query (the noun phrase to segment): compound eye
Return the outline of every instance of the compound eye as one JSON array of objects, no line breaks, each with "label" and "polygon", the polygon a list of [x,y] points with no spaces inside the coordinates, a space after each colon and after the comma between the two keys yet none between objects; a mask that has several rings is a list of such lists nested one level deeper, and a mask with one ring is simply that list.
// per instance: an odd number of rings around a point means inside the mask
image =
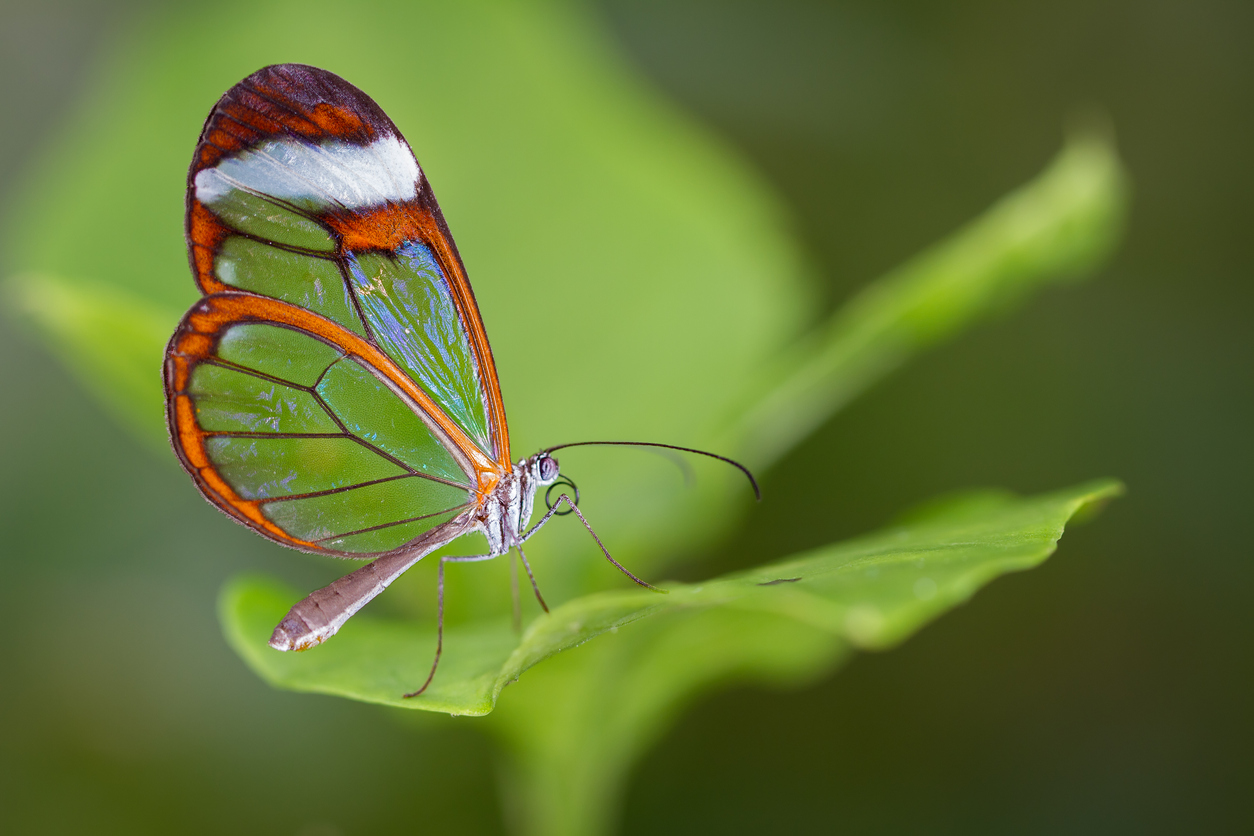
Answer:
[{"label": "compound eye", "polygon": [[542,482],[550,482],[557,478],[559,472],[559,468],[557,460],[550,456],[546,455],[539,460],[538,467],[538,471],[539,477]]}]

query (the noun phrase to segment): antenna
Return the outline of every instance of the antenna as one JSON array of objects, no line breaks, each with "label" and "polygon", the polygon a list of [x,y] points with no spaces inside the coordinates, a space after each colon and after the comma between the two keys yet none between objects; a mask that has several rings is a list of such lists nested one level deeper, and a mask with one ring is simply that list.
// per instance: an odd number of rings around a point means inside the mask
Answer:
[{"label": "antenna", "polygon": [[761,501],[761,492],[757,481],[749,469],[744,465],[728,457],[697,449],[661,443],[630,441],[586,441],[559,445],[548,448],[542,452],[549,453],[565,448],[583,446],[633,446],[662,448],[695,454],[718,460],[737,468],[747,477],[753,489],[757,501]]}]

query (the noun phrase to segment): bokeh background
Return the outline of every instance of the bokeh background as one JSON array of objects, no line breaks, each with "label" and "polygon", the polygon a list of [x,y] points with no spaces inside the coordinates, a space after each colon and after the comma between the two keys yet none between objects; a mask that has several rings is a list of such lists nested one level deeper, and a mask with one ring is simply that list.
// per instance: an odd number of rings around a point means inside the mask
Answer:
[{"label": "bokeh background", "polygon": [[[873,529],[910,504],[956,488],[994,484],[1029,493],[1110,474],[1130,487],[1095,523],[1072,530],[1044,568],[1003,579],[890,654],[861,656],[834,678],[796,693],[743,688],[701,700],[638,766],[625,803],[623,833],[1240,832],[1251,828],[1254,565],[1248,545],[1254,249],[1251,245],[1254,127],[1254,9],[1239,2],[657,2],[600,3],[605,25],[640,73],[748,157],[782,194],[814,263],[829,308],[1035,174],[1056,153],[1066,121],[1096,111],[1110,119],[1135,186],[1127,239],[1111,265],[1090,283],[1057,290],[925,357],[835,418],[764,478],[768,501],[700,569],[710,575]],[[6,636],[0,647],[0,830],[18,833],[290,833],[503,832],[492,751],[466,720],[440,722],[339,700],[270,691],[223,644],[213,610],[220,583],[243,568],[272,571],[300,583],[300,563],[209,511],[176,468],[113,424],[24,328],[0,319],[0,553]],[[0,3],[0,76],[6,109],[0,136],[0,194],[7,196],[89,83],[95,60],[143,9],[134,2],[7,2]]]}]

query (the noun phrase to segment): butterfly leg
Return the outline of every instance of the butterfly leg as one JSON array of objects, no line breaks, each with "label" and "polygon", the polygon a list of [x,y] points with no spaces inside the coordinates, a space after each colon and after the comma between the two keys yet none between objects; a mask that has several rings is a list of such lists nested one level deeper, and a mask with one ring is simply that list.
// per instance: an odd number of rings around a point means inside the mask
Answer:
[{"label": "butterfly leg", "polygon": [[569,495],[562,493],[544,516],[528,531],[519,539],[524,542],[532,536],[555,515],[564,501],[578,517],[589,532],[607,560],[614,566],[638,585],[660,593],[667,592],[652,585],[633,574],[612,557],[610,553]]},{"label": "butterfly leg", "polygon": [[442,652],[443,626],[444,616],[444,572],[446,563],[462,563],[479,562],[495,558],[495,554],[468,556],[445,556],[441,558],[438,565],[437,580],[437,646],[434,659],[428,677],[421,687],[415,691],[402,695],[406,698],[416,697],[424,692],[432,681],[440,660]]},{"label": "butterfly leg", "polygon": [[516,542],[515,545],[531,583],[536,599],[546,614],[550,611],[538,588],[534,575],[522,549],[521,542]]},{"label": "butterfly leg", "polygon": [[517,557],[511,555],[510,564],[510,576],[512,607],[512,624],[513,630],[516,634],[521,632],[521,608],[519,592]]}]

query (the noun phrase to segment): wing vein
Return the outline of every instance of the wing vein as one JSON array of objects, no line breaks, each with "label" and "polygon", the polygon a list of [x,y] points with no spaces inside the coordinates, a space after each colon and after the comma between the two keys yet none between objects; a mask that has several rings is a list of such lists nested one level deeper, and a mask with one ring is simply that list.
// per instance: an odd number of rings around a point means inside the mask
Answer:
[{"label": "wing vein", "polygon": [[299,494],[266,498],[259,500],[259,504],[268,504],[333,495],[364,487],[405,479],[416,478],[422,478],[442,483],[450,486],[469,490],[469,486],[456,483],[419,473],[407,473],[316,491],[310,491]]},{"label": "wing vein", "polygon": [[[266,160],[274,167],[289,173],[307,185],[313,190],[321,193],[328,202],[346,210],[348,209],[340,200],[312,180],[298,172],[296,168],[278,159],[258,145],[251,149],[253,153]],[[317,148],[317,146],[309,145],[308,147]]]},{"label": "wing vein", "polygon": [[[320,222],[317,215],[273,195],[267,194],[247,185],[225,173],[220,169],[214,168],[214,173],[224,181],[234,186],[236,190],[244,192],[280,208],[284,208],[299,216],[306,218],[331,234],[334,234]],[[235,226],[231,226],[232,231],[238,231]]]},{"label": "wing vein", "polygon": [[446,514],[451,513],[470,507],[470,502],[436,512],[415,517],[385,523],[316,539],[312,542],[321,543],[340,538],[379,530]]},{"label": "wing vein", "polygon": [[312,388],[247,367],[216,357],[207,357],[197,362],[205,364],[240,372],[257,378],[314,394],[318,394]]}]

